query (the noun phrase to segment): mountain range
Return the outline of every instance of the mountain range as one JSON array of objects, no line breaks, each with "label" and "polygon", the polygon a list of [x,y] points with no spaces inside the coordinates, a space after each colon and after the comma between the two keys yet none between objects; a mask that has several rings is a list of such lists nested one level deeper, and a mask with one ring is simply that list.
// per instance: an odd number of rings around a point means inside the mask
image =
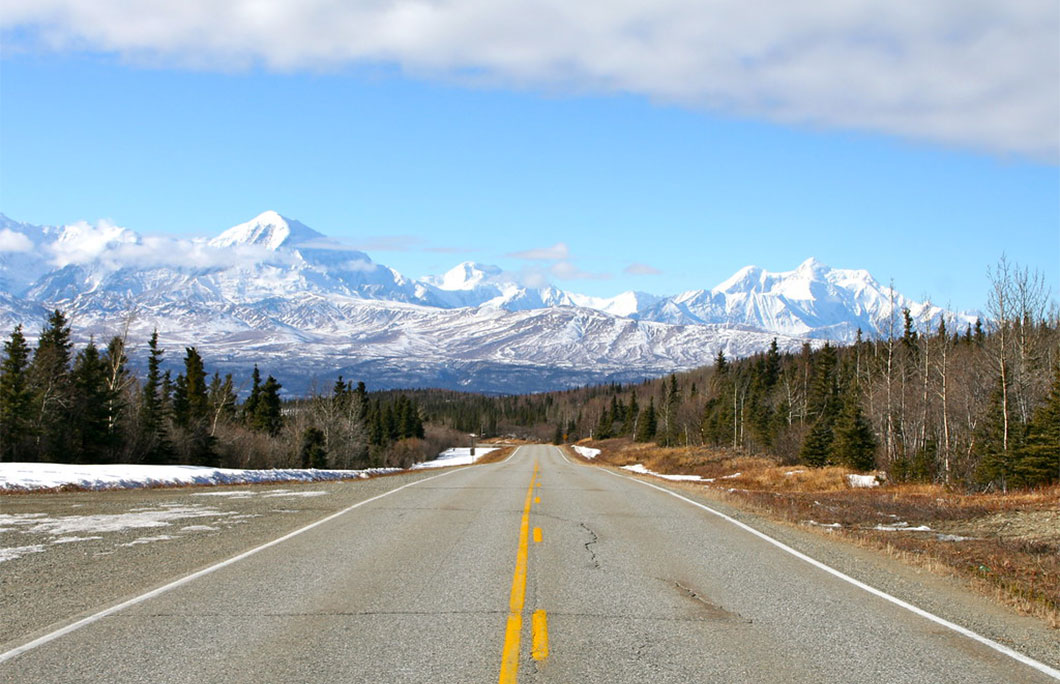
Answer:
[{"label": "mountain range", "polygon": [[34,335],[50,310],[57,308],[71,316],[76,339],[104,339],[128,327],[132,356],[156,328],[174,366],[187,346],[196,346],[211,368],[246,376],[255,362],[296,394],[329,387],[337,374],[367,382],[372,388],[430,386],[503,393],[546,390],[595,382],[633,381],[710,363],[721,349],[729,356],[744,356],[765,349],[774,338],[782,351],[795,351],[805,343],[850,342],[860,328],[867,337],[884,336],[901,323],[900,309],[908,308],[919,326],[934,325],[940,316],[954,317],[962,324],[971,318],[907,299],[880,284],[865,270],[834,269],[810,258],[791,271],[771,272],[749,265],[715,287],[666,297],[629,291],[610,298],[593,297],[553,287],[528,287],[495,266],[464,262],[440,276],[411,279],[295,220],[268,211],[211,239],[147,236],[107,223],[40,226],[17,222],[0,214],[0,325],[6,331],[23,322],[28,336]]}]

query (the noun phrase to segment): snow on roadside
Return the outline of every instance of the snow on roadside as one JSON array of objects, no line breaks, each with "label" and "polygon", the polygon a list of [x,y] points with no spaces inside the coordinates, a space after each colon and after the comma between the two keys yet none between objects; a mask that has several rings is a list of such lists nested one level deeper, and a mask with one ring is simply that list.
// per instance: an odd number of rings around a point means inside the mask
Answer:
[{"label": "snow on roadside", "polygon": [[399,471],[395,468],[378,468],[359,470],[277,469],[260,470],[216,468],[182,465],[169,465],[165,466],[132,464],[82,465],[55,463],[12,463],[0,463],[0,491],[29,491],[73,486],[93,490],[118,489],[161,486],[198,485],[225,485],[299,481],[310,482],[346,479],[357,479]]},{"label": "snow on roadside", "polygon": [[709,482],[714,480],[711,478],[704,478],[698,475],[662,474],[649,470],[642,464],[637,463],[632,465],[622,466],[622,468],[635,473],[649,475],[673,481],[694,481]]},{"label": "snow on roadside", "polygon": [[906,522],[899,522],[891,524],[878,524],[872,529],[880,531],[931,531],[930,527],[926,525],[921,525],[912,527]]},{"label": "snow on roadside", "polygon": [[875,475],[846,474],[846,479],[849,486],[853,488],[863,488],[876,487],[881,484]]},{"label": "snow on roadside", "polygon": [[470,465],[482,457],[489,453],[497,450],[496,448],[491,448],[475,447],[475,453],[472,457],[470,447],[454,447],[441,452],[434,460],[417,463],[412,466],[413,469],[418,469],[444,467],[463,465]]},{"label": "snow on roadside", "polygon": [[24,555],[43,552],[45,550],[43,545],[33,545],[16,547],[0,548],[0,562],[8,561],[17,559]]},{"label": "snow on roadside", "polygon": [[580,455],[584,458],[591,460],[593,459],[601,453],[600,449],[591,448],[578,445],[572,445],[572,448]]}]

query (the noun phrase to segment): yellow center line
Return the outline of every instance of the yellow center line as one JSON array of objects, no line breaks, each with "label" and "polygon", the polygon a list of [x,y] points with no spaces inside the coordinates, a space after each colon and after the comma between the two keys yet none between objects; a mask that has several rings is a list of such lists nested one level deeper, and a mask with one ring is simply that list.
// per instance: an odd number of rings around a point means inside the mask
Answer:
[{"label": "yellow center line", "polygon": [[533,538],[535,543],[540,543],[542,540],[542,532],[540,527],[533,527]]},{"label": "yellow center line", "polygon": [[521,522],[515,567],[510,595],[509,607],[499,680],[500,684],[513,684],[517,682],[522,624],[522,612],[524,604],[526,584],[530,509],[538,468],[535,461],[534,470],[526,496]]},{"label": "yellow center line", "polygon": [[546,610],[536,610],[532,616],[532,657],[536,660],[540,661],[545,659],[549,656],[547,626]]}]

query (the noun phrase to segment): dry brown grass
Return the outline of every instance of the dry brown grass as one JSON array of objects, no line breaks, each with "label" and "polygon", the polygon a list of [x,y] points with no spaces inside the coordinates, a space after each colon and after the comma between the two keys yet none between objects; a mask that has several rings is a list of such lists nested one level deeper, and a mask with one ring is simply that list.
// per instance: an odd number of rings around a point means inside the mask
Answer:
[{"label": "dry brown grass", "polygon": [[[651,471],[670,474],[693,474],[716,480],[705,484],[735,504],[793,524],[840,524],[838,536],[932,571],[964,578],[971,586],[1026,614],[1037,616],[1054,628],[1060,627],[1060,486],[1007,493],[966,493],[931,484],[890,484],[876,488],[852,489],[845,480],[847,470],[834,467],[815,469],[798,466],[780,466],[769,459],[698,447],[662,448],[619,439],[591,443],[591,447],[603,449],[599,460],[618,466],[641,463]],[[875,528],[900,522],[932,528],[927,531],[890,531]]]},{"label": "dry brown grass", "polygon": [[516,447],[512,446],[500,448],[485,455],[475,461],[475,464],[484,464],[500,462],[510,456]]}]

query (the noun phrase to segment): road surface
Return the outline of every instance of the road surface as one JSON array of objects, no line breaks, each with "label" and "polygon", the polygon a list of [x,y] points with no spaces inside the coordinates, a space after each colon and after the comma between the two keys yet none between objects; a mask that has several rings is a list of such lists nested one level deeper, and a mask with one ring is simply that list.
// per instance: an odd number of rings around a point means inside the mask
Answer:
[{"label": "road surface", "polygon": [[144,560],[141,586],[131,579],[112,613],[99,615],[104,605],[82,609],[4,642],[0,680],[14,682],[254,682],[700,682],[1052,682],[1056,661],[1025,663],[840,577],[689,501],[605,468],[570,462],[556,447],[522,447],[507,462],[376,480],[374,493],[302,530],[221,566],[190,563],[203,574],[185,580],[161,572],[155,580]]}]

